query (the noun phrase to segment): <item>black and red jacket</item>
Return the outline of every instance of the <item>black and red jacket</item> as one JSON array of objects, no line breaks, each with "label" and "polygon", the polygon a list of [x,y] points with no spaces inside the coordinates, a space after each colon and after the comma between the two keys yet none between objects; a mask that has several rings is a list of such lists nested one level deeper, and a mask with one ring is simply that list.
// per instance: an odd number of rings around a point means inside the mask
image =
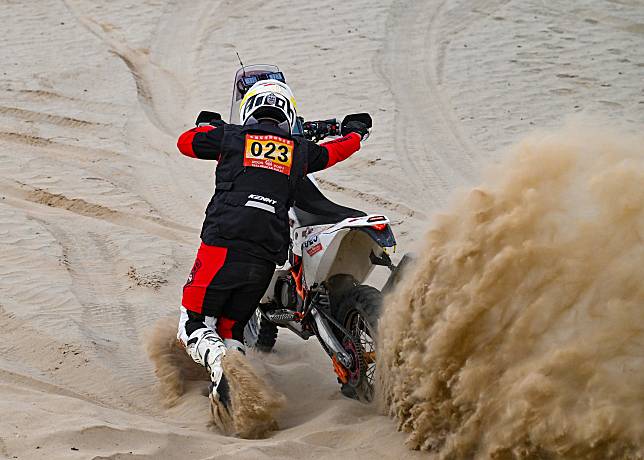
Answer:
[{"label": "black and red jacket", "polygon": [[325,169],[347,158],[360,149],[360,135],[351,133],[343,137],[320,145],[298,136],[290,137],[273,125],[260,123],[255,125],[243,126],[228,124],[201,126],[184,132],[179,138],[177,145],[182,154],[192,157],[217,161],[215,192],[206,210],[206,214],[200,237],[205,244],[235,249],[280,265],[286,261],[290,235],[288,221],[288,211],[297,196],[299,183],[306,174]]}]

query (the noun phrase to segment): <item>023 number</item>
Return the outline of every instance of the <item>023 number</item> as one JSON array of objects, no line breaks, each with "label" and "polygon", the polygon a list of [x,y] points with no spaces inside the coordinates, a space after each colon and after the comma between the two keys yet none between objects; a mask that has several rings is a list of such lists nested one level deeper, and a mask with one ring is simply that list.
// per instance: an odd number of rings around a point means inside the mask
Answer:
[{"label": "023 number", "polygon": [[[270,160],[276,160],[285,164],[289,160],[288,154],[289,150],[284,144],[277,145],[273,142],[259,143],[261,142],[253,141],[250,146],[250,153],[255,157],[263,157]],[[278,151],[278,159],[273,156],[276,150]],[[266,150],[263,149],[266,147]]]}]

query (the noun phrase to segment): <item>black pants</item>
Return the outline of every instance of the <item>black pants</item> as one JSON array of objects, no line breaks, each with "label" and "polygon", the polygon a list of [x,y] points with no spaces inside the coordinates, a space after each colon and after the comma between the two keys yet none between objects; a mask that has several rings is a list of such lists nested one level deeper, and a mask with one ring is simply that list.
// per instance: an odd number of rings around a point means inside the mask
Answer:
[{"label": "black pants", "polygon": [[206,316],[217,318],[217,333],[224,339],[233,339],[243,342],[243,331],[246,324],[253,314],[268,286],[275,270],[275,263],[221,247],[206,245],[202,243],[188,281],[184,287],[182,304],[188,312],[188,320],[185,324],[187,336],[196,330],[207,326],[204,321]]}]

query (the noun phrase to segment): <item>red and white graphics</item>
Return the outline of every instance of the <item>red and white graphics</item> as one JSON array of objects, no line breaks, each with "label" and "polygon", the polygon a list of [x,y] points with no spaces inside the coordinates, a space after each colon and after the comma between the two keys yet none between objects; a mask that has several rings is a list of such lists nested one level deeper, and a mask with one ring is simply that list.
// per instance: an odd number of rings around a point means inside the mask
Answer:
[{"label": "red and white graphics", "polygon": [[323,249],[322,243],[320,241],[318,235],[311,237],[304,242],[302,246],[306,251],[310,257],[312,257]]},{"label": "red and white graphics", "polygon": [[267,169],[281,173],[289,176],[293,159],[294,143],[292,140],[285,139],[281,137],[272,135],[263,135],[247,134],[245,139],[244,158],[243,163],[244,167],[254,167]]},{"label": "red and white graphics", "polygon": [[321,243],[318,243],[314,245],[307,249],[307,252],[309,256],[313,256],[319,252],[322,251],[323,248]]}]

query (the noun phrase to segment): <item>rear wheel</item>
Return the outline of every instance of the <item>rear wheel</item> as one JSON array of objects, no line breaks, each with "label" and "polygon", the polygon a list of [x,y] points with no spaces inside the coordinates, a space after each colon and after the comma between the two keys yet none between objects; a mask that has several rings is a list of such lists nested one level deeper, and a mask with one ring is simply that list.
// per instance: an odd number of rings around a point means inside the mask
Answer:
[{"label": "rear wheel", "polygon": [[358,285],[347,290],[339,296],[337,307],[335,311],[335,319],[343,325],[350,333],[350,337],[339,337],[345,349],[351,354],[354,363],[351,369],[348,369],[348,382],[342,384],[342,393],[346,396],[365,402],[372,402],[375,382],[377,323],[382,306],[382,294],[378,289],[364,285]]},{"label": "rear wheel", "polygon": [[272,350],[276,342],[278,331],[278,327],[266,319],[262,314],[260,308],[256,308],[255,312],[244,328],[244,340],[246,347],[253,348],[259,351],[268,353]]}]

